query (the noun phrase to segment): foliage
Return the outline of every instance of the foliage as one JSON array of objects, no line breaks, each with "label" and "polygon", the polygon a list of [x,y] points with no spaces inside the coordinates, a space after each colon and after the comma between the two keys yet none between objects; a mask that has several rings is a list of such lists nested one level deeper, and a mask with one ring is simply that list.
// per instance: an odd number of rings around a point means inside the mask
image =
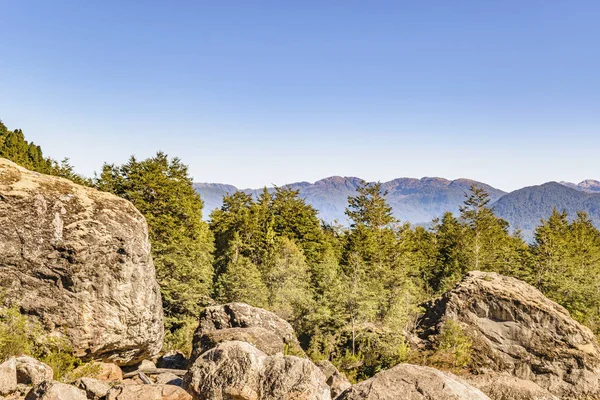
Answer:
[{"label": "foliage", "polygon": [[159,152],[153,157],[139,162],[134,156],[123,166],[105,165],[100,176],[95,183],[99,189],[111,192],[132,202],[145,217],[148,224],[150,241],[152,245],[152,254],[162,295],[167,327],[170,332],[181,329],[186,317],[196,317],[212,292],[213,274],[213,239],[207,225],[202,219],[203,202],[193,188],[187,167],[177,158],[169,159],[166,154]]},{"label": "foliage", "polygon": [[63,159],[60,163],[52,159],[44,157],[41,147],[33,143],[26,140],[22,130],[18,129],[11,131],[0,121],[0,157],[10,160],[28,169],[38,172],[57,176],[69,179],[76,183],[91,186],[91,180],[83,177],[75,173],[67,158]]},{"label": "foliage", "polygon": [[165,333],[162,350],[163,352],[176,351],[180,351],[188,357],[192,354],[192,342],[194,333],[197,327],[197,318],[187,317],[178,322],[178,329],[168,330]]},{"label": "foliage", "polygon": [[434,364],[442,367],[458,369],[468,367],[471,360],[472,350],[472,340],[465,333],[459,324],[452,320],[447,320],[440,331],[438,347],[431,360]]},{"label": "foliage", "polygon": [[23,355],[29,355],[38,359],[52,367],[55,380],[61,380],[83,362],[74,355],[69,341],[63,336],[46,332],[35,322],[28,319],[26,315],[21,314],[18,308],[14,307],[0,307],[0,363],[11,357]]}]

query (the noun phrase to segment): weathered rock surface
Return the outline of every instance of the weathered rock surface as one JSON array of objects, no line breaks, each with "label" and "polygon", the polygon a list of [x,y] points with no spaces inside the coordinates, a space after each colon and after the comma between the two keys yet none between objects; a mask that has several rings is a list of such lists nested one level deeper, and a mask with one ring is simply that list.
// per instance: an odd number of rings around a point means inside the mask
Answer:
[{"label": "weathered rock surface", "polygon": [[40,384],[41,382],[53,379],[53,371],[51,367],[44,363],[28,356],[20,356],[15,359],[16,362],[17,378],[18,383],[29,384],[34,386]]},{"label": "weathered rock surface", "polygon": [[352,386],[346,377],[330,362],[325,360],[322,360],[315,363],[318,368],[322,371],[326,378],[326,382],[330,388],[331,393],[331,397],[335,399],[339,395],[346,390]]},{"label": "weathered rock surface", "polygon": [[[190,360],[190,364],[204,352],[208,349],[202,343],[211,332],[233,328],[261,328],[279,337],[284,344],[301,352],[301,349],[292,326],[286,321],[269,311],[242,303],[229,303],[224,305],[212,306],[205,308],[201,314],[198,328],[196,330],[194,335],[192,356]],[[259,343],[259,345],[267,349],[266,340],[273,337],[270,333],[268,338],[261,338],[259,334],[259,330],[255,330],[247,334],[247,339]],[[229,331],[231,335],[241,335],[240,330],[236,331]],[[214,333],[211,337],[216,338],[220,334]],[[269,349],[270,352],[276,348]]]},{"label": "weathered rock surface", "polygon": [[74,386],[84,391],[85,391],[88,400],[99,400],[103,399],[111,388],[112,387],[105,382],[97,379],[85,377],[81,378],[74,382]]},{"label": "weathered rock surface", "polygon": [[253,345],[260,350],[269,355],[274,355],[279,353],[283,354],[285,347],[282,338],[273,332],[261,327],[250,327],[248,328],[229,328],[205,332],[196,337],[194,344],[194,354],[199,355],[206,351],[215,347],[220,343],[228,341],[241,341],[249,343]]},{"label": "weathered rock surface", "polygon": [[15,358],[10,358],[10,359],[1,364],[0,365],[0,395],[6,395],[15,392],[17,389],[17,375],[16,362]]},{"label": "weathered rock surface", "polygon": [[87,400],[86,394],[83,390],[79,389],[74,386],[54,381],[43,381],[40,385],[36,386],[29,392],[25,398],[25,400]]},{"label": "weathered rock surface", "polygon": [[191,400],[192,398],[187,392],[179,387],[170,385],[126,385],[113,387],[108,393],[105,400]]},{"label": "weathered rock surface", "polygon": [[538,385],[534,382],[520,379],[513,376],[492,374],[490,375],[469,377],[469,383],[478,388],[493,400],[560,400],[560,399]]},{"label": "weathered rock surface", "polygon": [[0,286],[5,289],[8,302],[20,306],[25,313],[37,317],[44,327],[55,332],[67,334],[78,356],[108,360],[124,365],[155,356],[161,348],[163,333],[161,300],[150,251],[145,220],[132,204],[113,195],[75,184],[68,180],[32,172],[4,159],[0,159],[0,260]]},{"label": "weathered rock surface", "polygon": [[489,400],[489,397],[479,390],[471,386],[461,379],[449,373],[442,372],[432,368],[407,364],[401,364],[388,370],[382,371],[371,378],[355,385],[341,394],[336,400],[399,400],[403,399],[410,400]]},{"label": "weathered rock surface", "polygon": [[325,376],[310,360],[296,357],[279,355],[269,356],[247,342],[232,341],[221,343],[213,349],[202,354],[194,363],[184,378],[183,387],[192,395],[194,399],[211,400],[234,399],[239,400],[276,400],[285,399],[308,400],[330,400],[330,391],[325,381]]},{"label": "weathered rock surface", "polygon": [[473,341],[472,368],[475,372],[482,374],[494,371],[505,372],[520,379],[534,382],[542,388],[563,399],[600,398],[600,349],[597,340],[591,331],[571,318],[564,308],[544,297],[542,293],[522,281],[493,273],[471,272],[456,287],[428,305],[428,309],[421,322],[421,337],[435,344],[438,331],[448,319],[458,323]]},{"label": "weathered rock surface", "polygon": [[167,373],[162,373],[156,376],[155,379],[156,384],[182,386],[182,378],[172,373],[166,372]]}]

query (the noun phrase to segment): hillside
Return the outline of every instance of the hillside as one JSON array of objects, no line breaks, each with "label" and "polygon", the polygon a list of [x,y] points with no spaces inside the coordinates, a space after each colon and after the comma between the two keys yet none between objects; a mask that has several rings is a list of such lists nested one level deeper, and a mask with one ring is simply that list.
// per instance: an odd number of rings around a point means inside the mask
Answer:
[{"label": "hillside", "polygon": [[555,207],[560,211],[566,210],[570,217],[574,217],[578,211],[586,211],[594,222],[596,226],[600,226],[600,193],[585,192],[580,189],[574,189],[563,184],[555,182],[550,182],[542,185],[523,188],[510,193],[504,196],[493,205],[496,214],[510,222],[512,227],[519,227],[526,238],[531,239],[533,231],[542,218],[547,218]]},{"label": "hillside", "polygon": [[[383,188],[388,191],[387,199],[394,211],[394,215],[402,221],[418,224],[429,223],[432,219],[442,215],[446,211],[456,212],[471,184],[475,183],[485,188],[489,192],[492,202],[498,199],[506,193],[486,184],[466,179],[460,179],[451,181],[443,178],[399,178],[382,184]],[[306,182],[299,182],[286,185],[300,191],[300,196],[319,211],[319,217],[328,222],[338,221],[343,224],[348,224],[344,213],[348,197],[356,194],[356,189],[362,179],[355,177],[345,177],[333,176],[312,183]],[[201,195],[205,202],[205,218],[208,218],[211,211],[221,206],[221,200],[223,195],[237,190],[234,186],[221,184],[203,183],[195,183],[194,187]],[[258,194],[261,189],[244,189],[245,193]]]}]

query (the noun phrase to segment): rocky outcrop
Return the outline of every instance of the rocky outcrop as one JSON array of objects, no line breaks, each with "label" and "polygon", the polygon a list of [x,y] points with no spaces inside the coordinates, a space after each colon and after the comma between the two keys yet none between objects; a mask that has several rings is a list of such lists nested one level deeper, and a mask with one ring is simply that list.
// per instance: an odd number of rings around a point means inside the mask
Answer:
[{"label": "rocky outcrop", "polygon": [[[257,346],[270,354],[279,352],[281,342],[298,352],[302,352],[292,326],[287,322],[272,312],[243,303],[230,303],[228,304],[208,307],[201,313],[198,327],[194,335],[192,356],[189,363],[191,363],[214,344],[227,340],[238,340],[247,341]],[[232,328],[242,328],[251,330],[236,329],[229,331],[216,333],[215,331],[227,330]]]},{"label": "rocky outcrop", "polygon": [[479,374],[504,372],[522,380],[532,381],[542,388],[563,399],[600,398],[600,348],[596,338],[590,330],[572,319],[564,308],[544,297],[542,293],[522,281],[493,273],[471,272],[453,289],[426,306],[428,310],[420,323],[421,337],[435,346],[440,329],[449,319],[457,322],[472,341],[472,369]]},{"label": "rocky outcrop", "polygon": [[326,382],[330,388],[331,393],[331,397],[335,399],[339,395],[346,390],[352,386],[346,377],[330,362],[325,360],[322,360],[315,363],[318,368],[322,371],[326,378]]},{"label": "rocky outcrop", "polygon": [[83,390],[79,389],[74,386],[54,381],[46,381],[36,386],[26,395],[25,400],[87,400],[86,394]]},{"label": "rocky outcrop", "polygon": [[15,392],[17,389],[17,375],[16,362],[15,358],[10,358],[10,359],[1,364],[0,365],[0,396],[9,394]]},{"label": "rocky outcrop", "polygon": [[107,360],[124,365],[155,356],[161,348],[163,333],[161,299],[150,252],[145,219],[132,204],[113,195],[75,184],[68,180],[32,172],[4,159],[0,159],[0,271],[0,286],[5,289],[8,302],[19,306],[23,312],[37,318],[45,328],[60,334],[66,334],[78,356]]},{"label": "rocky outcrop", "polygon": [[248,400],[274,400],[285,399],[308,400],[330,400],[330,391],[325,381],[325,376],[310,360],[296,357],[279,355],[269,356],[247,342],[232,341],[222,343],[201,355],[190,368],[183,381],[183,386],[196,400],[220,400],[225,399]]},{"label": "rocky outcrop", "polygon": [[401,364],[388,370],[379,373],[367,380],[354,385],[339,396],[336,400],[395,400],[399,399],[422,400],[489,400],[489,397],[479,390],[471,386],[461,379],[449,373],[439,371],[432,368],[407,364]]},{"label": "rocky outcrop", "polygon": [[113,387],[106,396],[106,400],[191,400],[192,398],[187,392],[179,387],[170,385],[155,385],[149,384],[147,385],[130,385]]},{"label": "rocky outcrop", "polygon": [[51,367],[44,363],[28,356],[20,356],[15,359],[16,362],[17,378],[18,383],[26,384],[35,386],[45,381],[53,379],[53,371]]}]

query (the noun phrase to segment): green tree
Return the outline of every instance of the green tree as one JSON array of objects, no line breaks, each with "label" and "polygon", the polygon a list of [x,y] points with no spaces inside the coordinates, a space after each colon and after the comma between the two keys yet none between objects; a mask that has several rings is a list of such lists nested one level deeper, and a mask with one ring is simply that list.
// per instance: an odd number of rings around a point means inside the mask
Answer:
[{"label": "green tree", "polygon": [[104,165],[101,175],[96,181],[96,185],[99,189],[111,192],[132,202],[145,217],[148,225],[153,257],[162,295],[167,327],[171,331],[181,328],[186,318],[197,316],[203,304],[207,302],[212,292],[213,268],[212,263],[213,237],[202,217],[203,202],[198,194],[194,191],[187,167],[177,158],[170,159],[166,154],[159,152],[153,157],[139,162],[134,156],[123,166]]}]

